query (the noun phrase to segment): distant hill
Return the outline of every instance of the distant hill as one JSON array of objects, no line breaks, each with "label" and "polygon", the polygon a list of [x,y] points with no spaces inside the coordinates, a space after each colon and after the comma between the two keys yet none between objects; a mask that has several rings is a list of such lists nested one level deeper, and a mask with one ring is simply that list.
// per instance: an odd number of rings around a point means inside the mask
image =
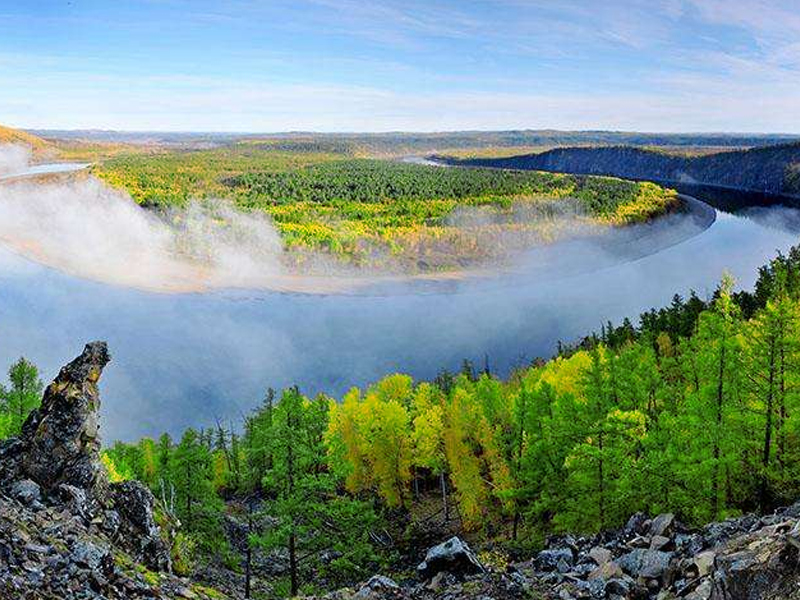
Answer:
[{"label": "distant hill", "polygon": [[50,146],[47,142],[40,138],[24,131],[7,127],[0,125],[0,145],[5,144],[19,144],[31,147],[35,154],[48,150]]},{"label": "distant hill", "polygon": [[88,130],[36,130],[31,132],[49,140],[117,143],[189,147],[210,147],[246,141],[277,145],[282,149],[304,149],[308,147],[330,151],[371,155],[401,155],[457,149],[533,147],[544,149],[558,147],[625,145],[685,148],[718,148],[729,149],[759,147],[790,142],[800,142],[800,136],[780,134],[744,134],[704,133],[668,134],[608,131],[513,130],[503,131],[459,131],[426,133],[406,132],[360,133],[326,133],[304,132],[268,133],[139,132]]},{"label": "distant hill", "polygon": [[645,179],[668,183],[698,183],[735,188],[741,190],[781,194],[800,195],[800,142],[741,150],[727,151],[698,156],[677,155],[651,149],[623,146],[584,148],[557,148],[541,153],[499,158],[482,158],[462,159],[443,157],[449,164],[549,171],[572,173],[608,175],[632,179]]}]

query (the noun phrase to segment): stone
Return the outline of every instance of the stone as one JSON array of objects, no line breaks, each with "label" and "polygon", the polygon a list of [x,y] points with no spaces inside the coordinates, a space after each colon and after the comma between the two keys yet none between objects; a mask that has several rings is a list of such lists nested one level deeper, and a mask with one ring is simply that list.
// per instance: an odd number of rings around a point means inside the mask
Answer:
[{"label": "stone", "polygon": [[634,577],[650,578],[657,579],[662,577],[668,568],[672,557],[672,553],[646,549],[636,549],[622,556],[618,561],[620,566],[624,572]]},{"label": "stone", "polygon": [[590,550],[588,554],[591,559],[595,561],[598,565],[602,565],[611,561],[613,557],[612,551],[600,546],[595,546]]},{"label": "stone", "polygon": [[154,519],[153,510],[155,499],[152,494],[144,485],[137,481],[125,481],[109,485],[108,495],[114,505],[116,513],[120,518],[119,522],[114,524],[119,531],[119,536],[133,552],[135,558],[154,570],[165,571],[171,570],[171,557],[168,547],[161,538],[159,528]]},{"label": "stone", "polygon": [[30,479],[24,479],[13,484],[10,491],[12,497],[24,504],[29,506],[36,502],[39,502],[41,498],[41,491],[39,485]]},{"label": "stone", "polygon": [[668,547],[673,541],[669,538],[661,535],[653,536],[650,542],[649,548],[653,550],[662,550]]},{"label": "stone", "polygon": [[605,585],[605,591],[606,595],[610,595],[614,594],[620,596],[625,597],[631,592],[631,583],[624,579],[615,577],[607,581]]},{"label": "stone", "polygon": [[641,512],[637,512],[629,518],[622,532],[627,536],[644,534],[646,530],[645,526],[648,520],[647,515]]},{"label": "stone", "polygon": [[60,484],[56,490],[57,494],[72,514],[79,516],[88,521],[91,519],[91,510],[90,503],[85,490],[69,484]]},{"label": "stone", "polygon": [[673,529],[675,518],[673,514],[669,513],[665,513],[657,516],[651,522],[649,530],[650,537],[659,536],[669,537]]},{"label": "stone", "polygon": [[424,579],[429,579],[441,571],[446,571],[450,573],[461,575],[486,572],[484,567],[466,543],[455,535],[447,541],[431,548],[427,551],[424,561],[417,566],[417,573]]},{"label": "stone", "polygon": [[696,567],[698,576],[703,577],[707,575],[712,571],[716,557],[716,553],[713,551],[705,551],[695,556],[693,562],[694,566]]},{"label": "stone", "polygon": [[705,580],[700,583],[693,591],[684,596],[684,600],[709,600],[712,598],[713,590],[713,583],[709,580]]},{"label": "stone", "polygon": [[76,542],[70,555],[70,559],[77,564],[92,569],[98,569],[101,565],[104,559],[108,554],[107,550],[89,542],[81,541]]},{"label": "stone", "polygon": [[381,600],[389,598],[396,598],[400,596],[400,587],[391,579],[385,576],[379,575],[375,575],[364,584],[360,588],[353,597],[356,600]]},{"label": "stone", "polygon": [[600,565],[588,575],[588,580],[603,579],[605,580],[618,577],[622,577],[624,573],[619,565],[613,561],[608,561]]},{"label": "stone", "polygon": [[557,570],[563,572],[563,566],[559,569],[559,563],[563,563],[568,567],[572,565],[574,561],[573,553],[570,549],[564,548],[558,548],[554,549],[547,549],[540,552],[537,556],[534,562],[536,569],[540,571],[552,571]]}]

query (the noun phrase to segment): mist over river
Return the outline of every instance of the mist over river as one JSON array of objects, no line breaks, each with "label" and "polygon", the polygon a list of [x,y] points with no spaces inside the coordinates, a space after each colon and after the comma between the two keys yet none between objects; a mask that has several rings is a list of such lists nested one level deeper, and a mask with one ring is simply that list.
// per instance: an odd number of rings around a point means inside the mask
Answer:
[{"label": "mist over river", "polygon": [[465,357],[482,366],[486,355],[494,372],[503,375],[537,356],[551,356],[559,340],[572,341],[608,321],[637,316],[643,310],[668,303],[674,293],[711,295],[724,270],[731,272],[740,286],[752,286],[759,266],[797,241],[798,210],[780,207],[762,208],[742,216],[719,212],[713,221],[712,209],[698,204],[692,213],[661,218],[653,225],[615,233],[600,240],[576,240],[530,253],[511,272],[492,278],[385,284],[350,294],[319,295],[239,290],[181,294],[158,294],[79,279],[41,265],[0,246],[0,364],[4,368],[22,354],[38,365],[45,383],[91,339],[107,339],[113,358],[101,383],[103,402],[103,435],[106,442],[181,431],[184,427],[213,425],[216,419],[235,422],[261,401],[265,388],[297,384],[308,395],[323,391],[337,397],[353,385],[365,385],[390,372],[406,372],[418,378],[432,378],[442,368],[457,370]]}]

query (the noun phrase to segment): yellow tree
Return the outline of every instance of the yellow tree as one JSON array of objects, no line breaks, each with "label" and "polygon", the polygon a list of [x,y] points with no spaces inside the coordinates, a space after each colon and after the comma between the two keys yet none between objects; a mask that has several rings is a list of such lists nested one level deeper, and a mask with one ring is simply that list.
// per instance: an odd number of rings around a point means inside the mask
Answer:
[{"label": "yellow tree", "polygon": [[414,461],[416,467],[428,469],[439,477],[445,521],[449,519],[449,509],[447,499],[446,470],[446,459],[444,437],[444,396],[438,388],[428,383],[422,383],[416,388],[412,402],[413,423]]}]

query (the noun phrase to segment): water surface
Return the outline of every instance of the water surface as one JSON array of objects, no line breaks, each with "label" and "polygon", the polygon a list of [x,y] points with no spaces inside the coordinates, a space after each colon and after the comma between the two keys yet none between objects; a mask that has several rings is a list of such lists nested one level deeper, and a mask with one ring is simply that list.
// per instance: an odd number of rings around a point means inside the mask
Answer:
[{"label": "water surface", "polygon": [[90,339],[108,340],[113,357],[102,382],[104,437],[109,440],[180,431],[187,426],[213,425],[216,419],[235,421],[260,402],[265,388],[298,384],[305,393],[327,392],[338,396],[353,385],[363,385],[396,370],[429,379],[441,368],[457,369],[466,356],[482,367],[485,357],[499,375],[538,356],[550,356],[559,340],[571,341],[609,320],[616,321],[669,302],[675,292],[711,295],[724,270],[731,272],[742,286],[752,286],[759,266],[797,241],[790,226],[798,211],[771,206],[747,217],[721,213],[707,229],[692,216],[675,216],[649,229],[633,230],[606,242],[576,241],[531,253],[512,275],[423,286],[395,285],[356,295],[307,295],[254,291],[226,291],[202,294],[154,294],[73,278],[0,249],[0,365],[7,365],[22,354],[38,364],[46,381]]}]

